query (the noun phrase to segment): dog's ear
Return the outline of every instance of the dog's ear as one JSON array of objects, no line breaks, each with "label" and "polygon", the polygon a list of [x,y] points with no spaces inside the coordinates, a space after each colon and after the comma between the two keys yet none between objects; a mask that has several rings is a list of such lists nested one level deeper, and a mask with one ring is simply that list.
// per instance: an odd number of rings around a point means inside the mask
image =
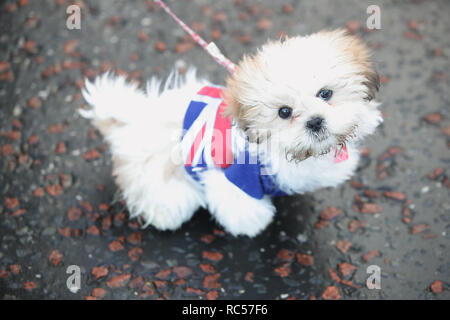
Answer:
[{"label": "dog's ear", "polygon": [[377,92],[378,92],[380,85],[380,79],[378,73],[374,70],[369,74],[365,76],[368,80],[363,83],[368,87],[369,91],[366,99],[369,101],[374,100]]},{"label": "dog's ear", "polygon": [[226,87],[224,91],[225,99],[227,106],[224,111],[224,116],[232,116],[233,118],[242,129],[247,129],[257,109],[245,102],[247,95],[243,93],[246,88],[252,87],[257,80],[255,77],[255,70],[260,69],[257,55],[245,55],[239,63],[233,73],[226,79]]},{"label": "dog's ear", "polygon": [[239,66],[236,66],[235,72],[227,78],[226,83],[226,88],[224,89],[225,101],[227,105],[223,112],[224,116],[228,117],[230,116],[237,120],[239,119],[242,112],[243,105],[239,98],[241,91],[241,86],[240,88],[241,81],[239,81],[239,77],[235,74],[239,72],[238,70]]},{"label": "dog's ear", "polygon": [[337,45],[348,58],[352,62],[357,66],[360,71],[360,73],[364,78],[363,84],[367,87],[367,94],[366,99],[369,101],[374,99],[380,85],[379,77],[373,66],[371,59],[371,52],[368,46],[362,41],[360,37],[351,34],[347,31],[343,29],[337,29],[339,30],[319,32],[322,36],[330,37],[332,41],[336,41]]},{"label": "dog's ear", "polygon": [[375,70],[371,58],[371,52],[367,45],[358,37],[354,35],[344,32],[344,49],[350,56],[350,57],[357,65],[365,79],[363,83],[367,88],[367,95],[366,99],[369,101],[374,99],[376,94],[379,90],[380,84],[379,76]]}]

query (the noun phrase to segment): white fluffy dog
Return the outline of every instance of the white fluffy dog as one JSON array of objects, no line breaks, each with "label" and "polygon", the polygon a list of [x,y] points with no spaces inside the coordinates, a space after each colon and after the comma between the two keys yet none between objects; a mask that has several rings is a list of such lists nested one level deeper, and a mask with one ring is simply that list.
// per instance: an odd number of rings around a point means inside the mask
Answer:
[{"label": "white fluffy dog", "polygon": [[128,83],[124,77],[101,76],[93,83],[87,82],[83,95],[93,109],[81,110],[82,115],[91,119],[109,143],[113,157],[113,174],[130,211],[131,216],[139,216],[145,223],[161,230],[175,230],[191,217],[199,207],[207,208],[217,221],[232,235],[256,236],[271,222],[276,211],[271,201],[272,196],[298,194],[340,184],[352,175],[359,159],[357,143],[372,132],[383,121],[374,95],[378,88],[378,78],[371,64],[367,47],[356,37],[338,30],[268,42],[256,54],[245,56],[227,81],[226,87],[219,87],[197,78],[192,68],[183,76],[174,71],[163,85],[156,77],[147,82],[146,92],[141,91],[136,84]]}]

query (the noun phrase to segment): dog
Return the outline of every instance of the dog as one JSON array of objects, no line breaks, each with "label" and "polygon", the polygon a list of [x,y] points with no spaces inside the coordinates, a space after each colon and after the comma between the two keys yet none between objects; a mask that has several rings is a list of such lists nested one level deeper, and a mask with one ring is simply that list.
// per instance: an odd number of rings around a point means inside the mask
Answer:
[{"label": "dog", "polygon": [[93,82],[86,81],[83,96],[92,108],[79,111],[83,116],[90,119],[109,144],[113,162],[113,175],[132,217],[139,217],[146,226],[151,225],[160,230],[176,230],[200,208],[206,208],[220,225],[232,235],[256,236],[270,224],[276,211],[271,199],[275,196],[301,194],[327,187],[334,187],[349,179],[356,169],[359,158],[358,146],[362,139],[373,133],[382,120],[379,103],[374,99],[379,87],[378,76],[373,67],[368,47],[357,37],[342,30],[332,30],[266,42],[255,54],[245,55],[222,87],[197,78],[195,69],[191,68],[181,75],[175,69],[164,83],[153,76],[147,83],[145,92],[122,76],[102,75]]}]

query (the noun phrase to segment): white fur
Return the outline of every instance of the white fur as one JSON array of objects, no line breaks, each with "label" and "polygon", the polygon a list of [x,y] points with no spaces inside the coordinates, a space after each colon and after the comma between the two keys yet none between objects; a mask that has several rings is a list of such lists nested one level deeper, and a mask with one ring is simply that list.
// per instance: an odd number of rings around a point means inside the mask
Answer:
[{"label": "white fur", "polygon": [[[101,76],[93,83],[87,82],[83,95],[93,109],[79,111],[82,115],[93,120],[94,125],[100,130],[111,147],[113,158],[113,174],[131,213],[131,217],[140,216],[145,221],[145,225],[152,225],[161,230],[175,230],[191,217],[199,207],[208,208],[218,223],[233,235],[255,236],[272,221],[276,209],[268,196],[258,200],[247,195],[226,179],[221,170],[209,170],[202,174],[203,186],[192,179],[186,172],[180,157],[180,140],[183,117],[194,94],[209,82],[195,78],[195,70],[191,69],[183,78],[174,71],[164,85],[155,77],[149,82],[145,93],[121,77],[114,77],[108,74]],[[269,141],[277,144],[269,153],[265,150],[261,151],[261,158],[270,163],[276,172],[278,185],[288,194],[309,192],[324,187],[336,186],[350,177],[357,166],[359,155],[356,143],[364,137],[372,133],[381,121],[377,102],[363,102],[362,87],[353,66],[325,43],[313,37],[305,44],[303,39],[288,44],[294,49],[285,49],[289,45],[269,46],[261,53],[263,60],[270,62],[270,82],[261,79],[248,95],[245,102],[258,108],[260,115],[268,119],[268,128],[272,134]],[[301,162],[287,161],[286,150],[292,147],[313,149],[318,152],[337,143],[334,135],[357,123],[354,139],[347,144],[349,160],[335,164],[333,152],[320,156],[313,156]],[[313,139],[304,131],[304,125],[308,118],[318,113],[327,120],[330,136],[321,143]],[[299,115],[289,126],[283,126],[283,122],[275,120],[278,104],[290,104]],[[342,88],[336,91],[336,104],[332,107],[314,97],[318,87],[333,86]],[[306,45],[311,49],[303,54],[301,48]],[[311,56],[316,51],[318,56]],[[311,64],[308,59],[316,62]]]},{"label": "white fur", "polygon": [[245,193],[229,181],[221,171],[217,170],[209,170],[203,174],[203,179],[202,181],[205,185],[205,197],[210,212],[216,218],[217,222],[224,226],[228,232],[235,236],[240,235],[246,235],[252,237],[256,235],[267,227],[272,220],[275,212],[275,208],[271,202],[271,199],[267,196],[260,200],[251,197]]},{"label": "white fur", "polygon": [[161,82],[154,79],[148,83],[146,94],[137,89],[136,85],[128,84],[123,77],[112,77],[108,74],[102,76],[93,83],[86,82],[86,90],[82,92],[86,100],[94,107],[90,110],[80,110],[83,116],[93,119],[94,123],[101,131],[110,145],[113,156],[113,172],[132,217],[140,215],[147,225],[151,224],[162,230],[173,230],[189,219],[198,208],[206,206],[202,192],[196,184],[186,175],[182,166],[175,166],[176,155],[174,150],[180,138],[180,130],[183,117],[190,96],[207,83],[196,80],[194,69],[186,74],[186,81],[181,81],[178,74],[173,73],[160,93]]}]

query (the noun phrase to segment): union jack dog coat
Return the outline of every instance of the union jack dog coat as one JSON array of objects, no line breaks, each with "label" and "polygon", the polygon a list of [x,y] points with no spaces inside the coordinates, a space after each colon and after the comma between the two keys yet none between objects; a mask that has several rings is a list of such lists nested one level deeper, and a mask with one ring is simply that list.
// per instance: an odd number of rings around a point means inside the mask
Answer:
[{"label": "union jack dog coat", "polygon": [[185,162],[185,169],[195,180],[201,183],[199,173],[205,170],[216,169],[223,170],[227,179],[251,197],[261,199],[264,195],[277,196],[286,195],[283,191],[279,189],[275,182],[275,175],[267,174],[267,167],[262,163],[255,152],[250,152],[248,141],[236,133],[235,126],[232,122],[231,117],[226,118],[221,115],[226,105],[223,98],[222,87],[206,86],[201,89],[190,103],[184,117],[182,143],[182,156]]}]

